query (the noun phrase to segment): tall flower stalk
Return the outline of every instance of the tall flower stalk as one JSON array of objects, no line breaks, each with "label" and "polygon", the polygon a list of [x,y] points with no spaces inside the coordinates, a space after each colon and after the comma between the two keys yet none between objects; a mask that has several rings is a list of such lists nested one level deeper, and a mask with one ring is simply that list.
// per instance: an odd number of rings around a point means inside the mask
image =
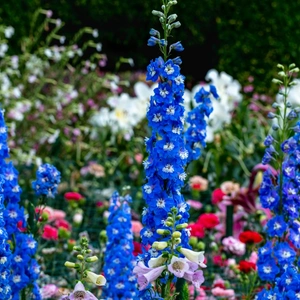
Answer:
[{"label": "tall flower stalk", "polygon": [[267,148],[262,163],[274,165],[278,172],[277,176],[272,175],[271,171],[265,171],[259,193],[262,206],[271,210],[273,214],[272,218],[268,221],[266,229],[267,237],[267,243],[259,249],[258,272],[260,279],[270,283],[271,288],[262,290],[256,298],[261,299],[298,299],[300,296],[300,275],[298,270],[299,262],[297,256],[297,252],[300,247],[300,233],[299,210],[300,192],[299,188],[300,178],[300,122],[295,123],[295,119],[298,119],[299,108],[292,108],[288,100],[288,94],[290,87],[295,84],[292,79],[294,74],[300,71],[293,63],[287,70],[282,65],[278,65],[280,79],[274,79],[273,81],[281,86],[282,103],[273,103],[276,113],[269,113],[270,119],[278,120],[272,125],[273,133],[268,135],[264,143]]},{"label": "tall flower stalk", "polygon": [[136,278],[132,272],[133,267],[135,263],[135,259],[133,255],[133,235],[131,229],[131,212],[129,204],[132,200],[130,196],[120,197],[116,191],[111,197],[109,210],[110,214],[108,220],[109,223],[106,230],[108,239],[105,251],[104,267],[103,270],[108,282],[106,286],[104,287],[102,296],[104,296],[107,300],[130,299],[139,299],[137,296],[137,283]]},{"label": "tall flower stalk", "polygon": [[[4,179],[2,183],[2,198],[1,202],[5,205],[3,216],[7,233],[7,237],[10,242],[11,256],[11,261],[10,266],[8,265],[2,276],[9,280],[9,282],[11,289],[11,295],[12,299],[41,299],[38,287],[36,281],[39,275],[40,271],[38,263],[34,258],[37,248],[37,243],[32,235],[27,233],[26,225],[27,226],[24,209],[20,204],[21,187],[18,184],[18,172],[14,167],[12,163],[5,160],[9,157],[9,149],[7,145],[7,129],[4,118],[4,111],[1,109],[0,116],[0,162],[2,179]],[[10,249],[6,247],[8,255]]]},{"label": "tall flower stalk", "polygon": [[[176,14],[169,14],[171,7],[175,5],[177,1],[162,0],[161,11],[153,10],[152,14],[158,17],[163,29],[163,35],[156,29],[150,29],[149,47],[158,45],[163,55],[152,61],[147,68],[147,80],[158,82],[158,86],[151,97],[147,115],[148,123],[152,130],[152,135],[145,140],[147,152],[149,153],[148,159],[144,161],[144,165],[147,183],[143,187],[143,195],[147,205],[143,212],[143,220],[144,227],[141,232],[142,243],[146,249],[150,247],[143,255],[133,271],[137,276],[140,292],[139,297],[143,299],[174,299],[178,296],[182,299],[188,299],[187,286],[184,284],[185,280],[191,282],[199,287],[204,280],[202,271],[198,267],[205,267],[203,252],[196,252],[189,250],[187,223],[189,216],[189,207],[180,191],[186,177],[185,169],[187,162],[201,153],[195,150],[199,144],[204,145],[206,122],[201,122],[202,128],[198,128],[191,115],[189,120],[193,128],[187,133],[185,142],[184,132],[184,108],[183,104],[184,84],[185,77],[180,72],[181,57],[170,58],[172,51],[183,51],[184,49],[180,41],[169,45],[168,40],[173,29],[180,27]],[[213,88],[207,94],[203,89],[199,95],[202,106],[201,113],[203,118],[211,113],[208,97],[210,93],[216,92]],[[193,131],[196,135],[192,141],[190,138]],[[174,285],[177,281],[181,284]]]}]

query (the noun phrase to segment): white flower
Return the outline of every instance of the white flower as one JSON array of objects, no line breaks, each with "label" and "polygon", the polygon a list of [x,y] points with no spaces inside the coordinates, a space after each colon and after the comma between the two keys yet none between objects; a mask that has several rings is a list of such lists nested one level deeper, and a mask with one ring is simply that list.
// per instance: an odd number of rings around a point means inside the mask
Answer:
[{"label": "white flower", "polygon": [[204,268],[207,266],[204,263],[204,259],[205,259],[204,255],[204,251],[197,252],[184,248],[180,248],[179,252],[183,254],[186,258],[192,262],[198,263],[200,267]]},{"label": "white flower", "polygon": [[6,52],[7,52],[8,48],[8,45],[6,44],[0,44],[0,57],[4,57]]},{"label": "white flower", "polygon": [[162,256],[161,254],[160,256],[159,256],[155,258],[151,258],[148,262],[148,266],[151,268],[155,268],[162,265],[166,262],[167,258]]},{"label": "white flower", "polygon": [[15,31],[13,27],[11,26],[9,26],[5,28],[4,33],[5,37],[9,39],[10,38],[12,37]]},{"label": "white flower", "polygon": [[87,274],[86,281],[89,282],[96,284],[98,286],[104,286],[106,284],[106,280],[104,276],[96,274],[92,272],[88,271],[86,271],[86,276]]}]

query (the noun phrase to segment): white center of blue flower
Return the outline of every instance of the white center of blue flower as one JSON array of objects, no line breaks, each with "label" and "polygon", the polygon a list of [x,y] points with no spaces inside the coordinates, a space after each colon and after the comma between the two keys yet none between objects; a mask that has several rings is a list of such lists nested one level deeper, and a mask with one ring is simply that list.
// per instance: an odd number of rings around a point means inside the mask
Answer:
[{"label": "white center of blue flower", "polygon": [[165,207],[165,200],[161,198],[159,200],[158,198],[156,205],[158,206],[156,207],[163,208]]},{"label": "white center of blue flower", "polygon": [[272,269],[270,266],[264,266],[263,268],[263,272],[266,273],[271,273]]},{"label": "white center of blue flower", "polygon": [[163,147],[163,148],[165,151],[169,151],[173,150],[175,146],[174,145],[174,144],[170,142],[171,143],[166,143]]},{"label": "white center of blue flower", "polygon": [[170,64],[166,66],[164,70],[168,75],[170,75],[174,73],[174,69]]},{"label": "white center of blue flower", "polygon": [[174,172],[174,168],[171,164],[167,164],[162,170],[163,172],[168,173],[173,173]]},{"label": "white center of blue flower", "polygon": [[161,96],[164,98],[170,93],[168,91],[165,87],[164,89],[160,89],[159,91]]},{"label": "white center of blue flower", "polygon": [[173,106],[169,106],[166,110],[167,115],[174,115],[175,111],[175,107]]}]

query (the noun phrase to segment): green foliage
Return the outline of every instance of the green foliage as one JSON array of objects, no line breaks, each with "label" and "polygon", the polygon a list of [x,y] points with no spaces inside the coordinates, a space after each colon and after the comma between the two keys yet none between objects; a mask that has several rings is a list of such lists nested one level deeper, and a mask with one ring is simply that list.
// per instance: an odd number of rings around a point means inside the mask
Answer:
[{"label": "green foliage", "polygon": [[[255,0],[250,2],[245,0],[210,0],[202,1],[200,6],[198,1],[181,1],[177,3],[180,14],[179,20],[183,25],[176,34],[178,40],[184,41],[186,51],[182,54],[185,61],[186,75],[192,75],[198,79],[205,74],[208,68],[214,67],[230,74],[242,82],[249,75],[253,75],[255,79],[255,85],[263,87],[262,83],[271,80],[274,69],[274,61],[281,61],[285,64],[293,61],[298,62],[300,55],[300,48],[297,41],[300,34],[300,30],[298,24],[300,20],[300,1],[287,2],[278,0],[266,1]],[[77,30],[85,26],[95,27],[99,29],[99,37],[111,59],[111,63],[115,63],[118,56],[133,57],[137,68],[144,69],[149,60],[153,55],[153,49],[147,49],[148,32],[153,23],[152,8],[160,5],[160,1],[147,1],[133,0],[129,1],[79,0],[75,1],[45,0],[31,0],[27,1],[7,2],[0,6],[0,18],[6,24],[16,28],[16,37],[20,40],[28,32],[33,13],[39,7],[52,10],[55,16],[60,18],[66,22],[67,37],[71,36]],[[201,51],[201,57],[190,59],[193,51]],[[203,61],[202,56],[208,57]]]}]

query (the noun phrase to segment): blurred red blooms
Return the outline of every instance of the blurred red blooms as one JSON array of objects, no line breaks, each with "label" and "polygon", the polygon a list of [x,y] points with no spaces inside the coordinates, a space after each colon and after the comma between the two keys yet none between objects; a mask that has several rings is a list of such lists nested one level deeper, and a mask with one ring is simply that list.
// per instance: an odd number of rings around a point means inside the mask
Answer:
[{"label": "blurred red blooms", "polygon": [[134,247],[133,254],[135,256],[139,256],[137,255],[142,254],[142,247],[141,243],[134,241],[133,242]]},{"label": "blurred red blooms", "polygon": [[43,235],[42,233],[42,238],[46,239],[47,240],[58,240],[58,230],[55,228],[47,224],[46,224],[44,228]]},{"label": "blurred red blooms", "polygon": [[239,263],[239,270],[244,273],[250,273],[253,269],[255,272],[256,268],[256,264],[245,260],[241,260]]},{"label": "blurred red blooms", "polygon": [[191,223],[193,224],[189,224],[188,228],[190,228],[190,232],[191,236],[199,238],[203,238],[205,234],[205,231],[203,225],[198,223]]},{"label": "blurred red blooms", "polygon": [[54,224],[57,228],[61,228],[61,227],[67,230],[71,230],[71,226],[69,222],[63,219],[58,219],[60,220],[56,220],[54,223]]},{"label": "blurred red blooms", "polygon": [[263,238],[258,232],[252,231],[245,231],[241,233],[240,232],[239,239],[240,241],[246,244],[256,243],[260,243],[263,239]]},{"label": "blurred red blooms", "polygon": [[226,194],[220,189],[222,188],[217,188],[219,189],[215,189],[212,193],[212,202],[213,204],[217,204],[223,200],[223,198]]},{"label": "blurred red blooms", "polygon": [[69,201],[73,200],[74,201],[78,201],[84,198],[82,195],[76,192],[68,192],[64,194],[64,198]]},{"label": "blurred red blooms", "polygon": [[216,255],[214,256],[213,257],[213,262],[214,264],[219,266],[222,267],[227,266],[227,260],[222,258],[222,256],[220,255]]},{"label": "blurred red blooms", "polygon": [[197,221],[197,223],[202,225],[203,227],[207,229],[211,229],[217,226],[220,222],[218,216],[212,213],[205,213],[201,215],[200,216]]}]

